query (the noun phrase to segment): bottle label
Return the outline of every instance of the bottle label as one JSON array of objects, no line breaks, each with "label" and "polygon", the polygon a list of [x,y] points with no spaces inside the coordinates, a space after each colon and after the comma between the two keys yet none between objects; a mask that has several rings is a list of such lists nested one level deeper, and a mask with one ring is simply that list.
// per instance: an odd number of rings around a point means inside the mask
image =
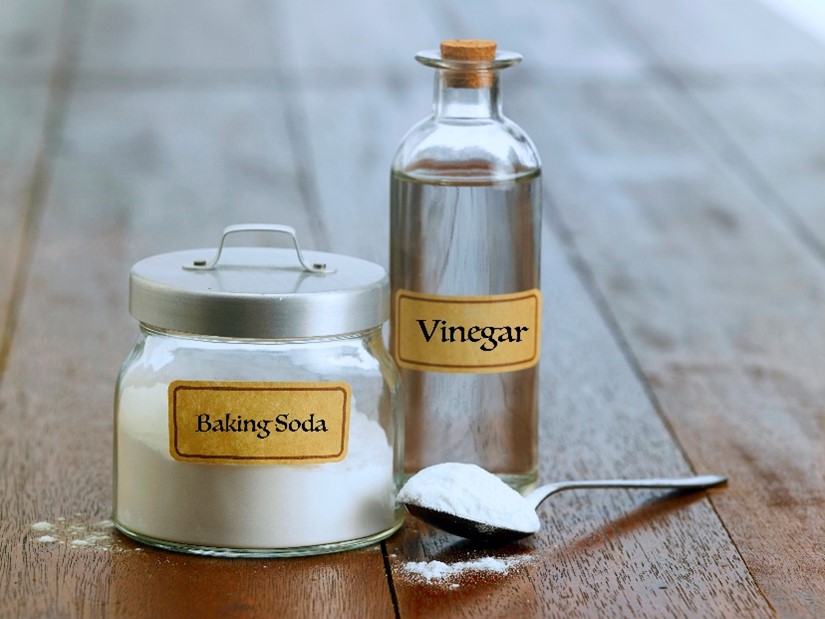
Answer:
[{"label": "bottle label", "polygon": [[406,290],[397,290],[395,297],[393,344],[394,357],[400,367],[423,371],[462,373],[494,373],[520,370],[532,367],[538,362],[540,350],[541,294],[538,289],[518,293],[488,296],[447,296],[423,294]]},{"label": "bottle label", "polygon": [[347,452],[351,402],[351,386],[343,382],[242,382],[176,381],[168,387],[169,448],[171,456],[176,460],[186,462],[233,464],[283,464],[336,462],[343,459]]}]

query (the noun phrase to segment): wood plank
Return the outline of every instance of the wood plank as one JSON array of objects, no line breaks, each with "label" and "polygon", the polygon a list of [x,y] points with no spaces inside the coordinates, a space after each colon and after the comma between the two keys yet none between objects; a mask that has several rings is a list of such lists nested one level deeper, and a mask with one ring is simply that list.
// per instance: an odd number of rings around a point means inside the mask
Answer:
[{"label": "wood plank", "polygon": [[[398,143],[409,128],[429,112],[432,95],[432,76],[419,74],[417,63],[411,57],[408,70],[423,79],[414,80],[398,79],[383,87],[363,83],[327,86],[303,86],[300,91],[300,100],[306,122],[305,136],[310,156],[308,168],[312,170],[317,188],[321,218],[332,232],[329,243],[333,251],[365,258],[388,268],[389,256],[387,232],[389,228],[389,186],[390,168]],[[333,100],[339,102],[334,107],[328,104]]]},{"label": "wood plank", "polygon": [[371,0],[368,4],[361,3],[359,13],[370,16],[368,20],[349,20],[350,7],[324,4],[317,1],[285,4],[285,17],[278,21],[280,44],[285,55],[295,59],[285,69],[299,80],[315,82],[388,82],[393,86],[406,75],[421,77],[425,69],[411,69],[412,58],[418,50],[436,48],[442,39],[459,38],[494,38],[502,49],[511,49],[525,55],[525,66],[517,71],[540,71],[548,78],[601,75],[627,76],[637,74],[644,69],[643,55],[625,40],[626,36],[596,0],[530,0],[516,4],[500,0],[480,0],[467,5],[434,2],[397,5]]},{"label": "wood plank", "polygon": [[825,272],[760,195],[739,178],[684,118],[694,119],[678,92],[638,83],[594,85],[537,96],[535,89],[522,91],[521,109],[534,109],[540,104],[552,110],[555,121],[535,136],[550,171],[547,184],[573,250],[583,258],[596,294],[614,320],[690,460],[698,470],[714,470],[731,475],[732,488],[714,495],[714,505],[767,598],[782,616],[821,616],[825,607],[825,586],[820,578],[825,562],[811,534],[825,527],[822,510],[825,429],[817,420],[825,395],[819,369],[825,354]]},{"label": "wood plank", "polygon": [[[335,252],[358,256],[388,266],[387,242],[380,240],[389,226],[389,215],[385,207],[388,196],[388,172],[391,159],[401,135],[417,118],[404,119],[401,124],[384,125],[393,115],[385,106],[394,106],[415,91],[417,100],[428,107],[426,90],[411,90],[404,79],[399,79],[400,67],[413,67],[425,72],[413,59],[414,53],[438,41],[426,8],[417,3],[391,3],[372,0],[360,5],[355,19],[350,5],[319,2],[283,3],[280,18],[274,24],[280,56],[291,59],[282,69],[293,86],[285,95],[289,102],[293,145],[303,164],[301,171],[303,192],[318,228],[329,231],[321,241],[323,247]],[[332,84],[350,95],[361,92],[346,108],[333,99],[325,99]],[[371,101],[376,83],[384,85],[395,95],[389,102],[383,96]],[[342,165],[328,151],[346,159],[357,159],[359,166]],[[388,139],[377,143],[364,137],[385,131]],[[346,131],[348,144],[335,143],[344,127],[352,127],[353,131]]]},{"label": "wood plank", "polygon": [[[825,192],[825,177],[822,173],[825,151],[825,118],[821,112],[825,107],[825,90],[820,79],[796,77],[771,82],[726,84],[723,88],[689,84],[690,93],[717,124],[725,144],[730,145],[732,163],[742,168],[742,174],[752,176],[754,185],[758,187],[766,202],[774,204],[779,213],[786,214],[788,223],[811,248],[825,259],[825,217],[823,213],[823,196]],[[825,57],[825,45],[821,51]]]},{"label": "wood plank", "polygon": [[[388,248],[386,242],[376,242],[374,236],[389,228],[389,168],[402,135],[416,122],[431,112],[434,71],[420,66],[413,58],[418,49],[436,47],[441,39],[462,36],[491,37],[525,55],[525,65],[504,73],[504,98],[529,80],[561,75],[636,76],[642,69],[642,60],[607,18],[598,3],[537,0],[516,5],[499,0],[485,0],[470,7],[429,5],[426,14],[412,8],[378,3],[373,7],[382,18],[371,26],[371,36],[346,30],[355,27],[336,10],[314,3],[289,4],[284,31],[284,53],[297,59],[294,80],[299,87],[296,98],[305,126],[306,155],[317,195],[320,217],[336,235],[327,242],[332,249],[388,265]],[[399,23],[410,24],[403,32],[419,34],[413,41],[396,37]],[[367,221],[372,234],[344,234],[349,230],[359,230]],[[545,122],[539,115],[527,115],[528,121]],[[331,105],[331,101],[346,101],[346,105]]]},{"label": "wood plank", "polygon": [[[621,11],[626,28],[688,93],[688,99],[694,100],[697,125],[731,165],[770,203],[811,250],[825,259],[825,220],[821,213],[822,175],[818,172],[823,158],[822,143],[825,127],[821,112],[823,105],[822,76],[825,69],[825,46],[760,2],[743,7],[739,2],[709,3],[700,7],[695,3],[676,3],[665,12],[642,1],[621,4]],[[709,79],[693,69],[710,65],[727,73],[724,79]],[[678,27],[682,35],[669,36],[668,30],[674,21],[688,23],[690,28]],[[741,70],[744,62],[752,69],[768,73],[756,79]],[[687,32],[707,32],[702,36],[683,36]],[[713,50],[713,57],[707,57],[709,48]]]},{"label": "wood plank", "polygon": [[[105,90],[92,89],[78,94],[70,104],[71,125],[63,137],[58,171],[62,200],[92,200],[98,206],[80,210],[78,226],[96,227],[97,208],[106,208],[108,219],[123,227],[129,242],[140,241],[127,258],[133,262],[147,254],[189,247],[214,247],[224,225],[258,220],[285,223],[295,227],[309,249],[315,242],[315,229],[310,224],[295,180],[298,167],[288,143],[284,105],[275,89],[257,86],[226,88],[205,86],[201,88],[169,87]],[[261,242],[279,244],[277,237],[262,237]]]},{"label": "wood plank", "polygon": [[420,3],[389,3],[378,0],[362,0],[356,10],[346,3],[329,3],[322,0],[309,0],[301,3],[285,2],[279,6],[279,13],[273,24],[280,55],[289,59],[283,68],[296,78],[322,76],[326,80],[385,78],[387,74],[378,70],[407,66],[414,52],[433,46],[438,40],[425,6]]},{"label": "wood plank", "polygon": [[9,0],[0,7],[0,208],[0,262],[4,267],[0,272],[0,381],[7,362],[8,351],[17,316],[16,295],[22,289],[30,250],[40,215],[40,205],[47,175],[50,131],[60,122],[58,112],[63,96],[61,88],[65,81],[66,57],[77,20],[64,15],[66,9],[62,0],[36,0],[32,2]]},{"label": "wood plank", "polygon": [[[28,86],[4,87],[4,80],[0,78],[0,264],[4,265],[0,272],[0,340],[12,336],[14,310],[12,303],[15,286],[20,284],[21,256],[25,256],[27,222],[37,215],[30,208],[33,195],[38,191],[32,186],[35,182],[38,158],[43,147],[43,137],[47,114],[48,91],[45,84]],[[0,342],[0,375],[5,362],[3,356],[7,351],[7,342]]]},{"label": "wood plank", "polygon": [[179,0],[175,2],[115,0],[108,2],[94,2],[91,7],[88,26],[84,38],[81,70],[84,75],[114,78],[184,81],[216,78],[232,82],[250,78],[263,79],[281,62],[273,50],[271,26],[276,9],[272,3],[249,0],[227,3],[216,0]]},{"label": "wood plank", "polygon": [[0,616],[114,615],[127,617],[179,616],[186,603],[199,616],[225,616],[228,611],[253,616],[317,616],[323,607],[338,616],[393,616],[393,609],[380,546],[359,552],[295,561],[222,561],[141,550],[115,533],[104,534],[103,549],[37,543],[32,523],[68,518],[84,530],[111,513],[112,396],[117,369],[134,339],[137,327],[126,311],[128,268],[146,254],[193,246],[214,246],[217,232],[227,223],[249,220],[278,220],[295,225],[307,240],[313,237],[295,181],[295,163],[283,142],[285,119],[276,92],[252,87],[231,92],[166,88],[141,91],[82,90],[71,100],[46,206],[0,398],[2,412],[0,498]]},{"label": "wood plank", "polygon": [[[622,617],[705,616],[763,617],[772,613],[704,494],[682,496],[640,492],[592,492],[562,494],[547,501],[539,510],[543,528],[533,539],[490,550],[412,522],[388,543],[399,610],[404,617],[538,617],[599,616]],[[540,481],[571,479],[689,474],[689,467],[622,355],[611,334],[560,249],[559,240],[549,232],[544,235],[543,284],[545,302],[542,371],[541,464]],[[465,561],[486,557],[519,558],[523,563],[508,575],[468,573],[458,579],[427,583],[409,574],[404,565],[411,561]],[[713,492],[714,498],[739,489],[735,479],[732,486]]]},{"label": "wood plank", "polygon": [[60,52],[60,36],[65,2],[61,0],[5,0],[0,6],[0,75],[26,77],[40,81],[47,79]]},{"label": "wood plank", "polygon": [[445,12],[451,19],[446,24],[451,28],[443,35],[447,37],[489,38],[497,41],[500,48],[518,52],[524,56],[524,66],[506,73],[506,79],[517,79],[509,74],[542,73],[546,79],[591,78],[625,78],[640,74],[645,70],[647,59],[640,49],[629,41],[625,29],[617,25],[602,1],[594,0],[526,0],[516,3],[505,0],[481,0],[470,4],[452,5],[449,11],[432,11],[433,16],[446,21]]},{"label": "wood plank", "polygon": [[780,75],[786,71],[821,69],[825,67],[825,59],[819,42],[779,16],[762,3],[749,0],[719,0],[699,2],[692,0],[670,0],[666,3],[655,0],[623,0],[620,4],[602,0],[605,10],[613,9],[630,32],[641,38],[636,42],[646,50],[649,62],[666,66],[682,75],[701,74],[769,74]]}]

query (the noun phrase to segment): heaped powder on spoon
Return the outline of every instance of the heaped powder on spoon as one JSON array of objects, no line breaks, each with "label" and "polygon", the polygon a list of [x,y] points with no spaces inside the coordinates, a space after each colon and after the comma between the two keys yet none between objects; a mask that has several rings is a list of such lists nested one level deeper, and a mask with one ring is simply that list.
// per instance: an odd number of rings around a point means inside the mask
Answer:
[{"label": "heaped powder on spoon", "polygon": [[496,476],[473,464],[455,463],[444,463],[425,468],[410,478],[397,497],[400,502],[440,511],[477,522],[521,532],[534,533],[540,529],[540,523],[536,512],[518,492],[508,486]]}]

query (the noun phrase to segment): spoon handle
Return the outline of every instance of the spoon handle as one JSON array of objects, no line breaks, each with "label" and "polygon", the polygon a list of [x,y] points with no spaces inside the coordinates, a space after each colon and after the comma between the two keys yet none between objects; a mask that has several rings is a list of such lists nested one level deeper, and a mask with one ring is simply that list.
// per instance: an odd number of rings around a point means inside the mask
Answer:
[{"label": "spoon handle", "polygon": [[727,477],[718,475],[703,475],[694,477],[678,478],[664,478],[613,480],[592,480],[551,483],[540,487],[527,494],[525,498],[532,507],[537,508],[545,499],[551,495],[564,490],[578,489],[623,488],[627,489],[634,488],[640,489],[646,488],[696,490],[708,488],[723,484],[727,481]]}]

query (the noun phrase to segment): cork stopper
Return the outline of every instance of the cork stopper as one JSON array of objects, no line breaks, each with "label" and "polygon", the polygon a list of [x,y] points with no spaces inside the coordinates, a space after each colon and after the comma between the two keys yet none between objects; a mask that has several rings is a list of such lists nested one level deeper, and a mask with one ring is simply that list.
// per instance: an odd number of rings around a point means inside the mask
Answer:
[{"label": "cork stopper", "polygon": [[491,40],[465,39],[467,40],[448,40],[442,41],[440,46],[442,58],[449,60],[474,61],[491,61],[495,59],[496,46],[496,42]]},{"label": "cork stopper", "polygon": [[[442,41],[440,46],[442,59],[466,62],[491,62],[495,60],[496,48],[496,42],[490,40],[464,39],[462,40],[448,40]],[[447,86],[455,88],[482,88],[492,86],[493,76],[489,69],[477,69],[475,70],[460,70],[448,72],[445,77]]]}]

